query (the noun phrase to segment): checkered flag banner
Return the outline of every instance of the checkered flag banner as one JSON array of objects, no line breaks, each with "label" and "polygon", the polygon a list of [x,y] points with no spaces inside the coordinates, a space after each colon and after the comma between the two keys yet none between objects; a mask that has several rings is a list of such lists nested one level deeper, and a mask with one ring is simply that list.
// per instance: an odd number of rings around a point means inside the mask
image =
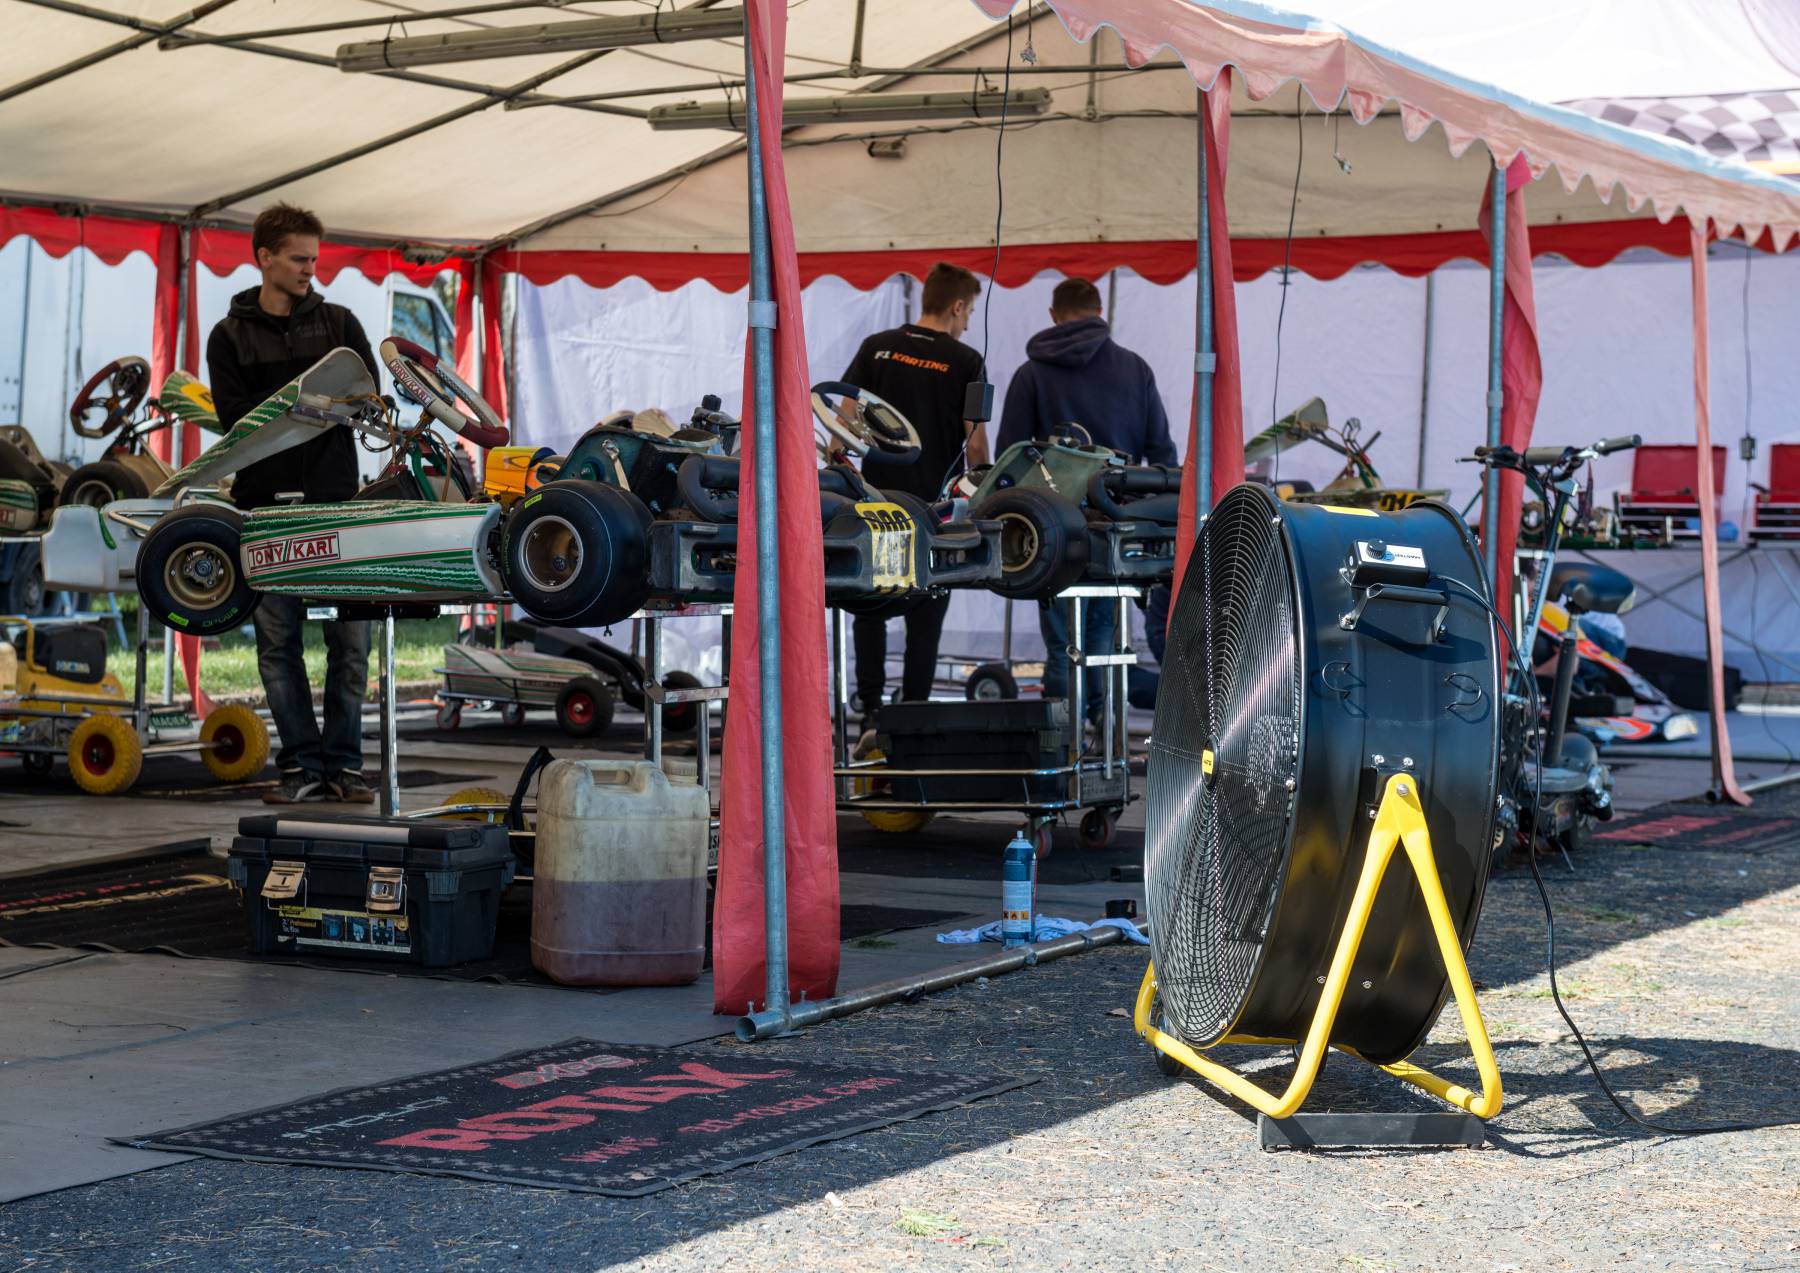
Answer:
[{"label": "checkered flag banner", "polygon": [[1664,98],[1591,98],[1572,101],[1564,104],[1599,119],[1685,142],[1722,157],[1735,157],[1750,163],[1786,169],[1800,164],[1800,88],[1786,90]]}]

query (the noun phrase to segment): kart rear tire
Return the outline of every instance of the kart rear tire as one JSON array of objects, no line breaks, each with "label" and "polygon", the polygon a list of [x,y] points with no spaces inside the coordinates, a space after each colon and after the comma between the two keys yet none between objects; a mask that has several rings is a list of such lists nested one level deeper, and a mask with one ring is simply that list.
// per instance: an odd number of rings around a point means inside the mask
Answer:
[{"label": "kart rear tire", "polygon": [[268,762],[270,755],[270,739],[266,726],[254,710],[244,705],[226,705],[214,709],[205,717],[200,730],[200,741],[215,744],[201,753],[204,766],[214,778],[225,783],[242,782],[260,773]]},{"label": "kart rear tire", "polygon": [[633,494],[599,482],[570,480],[550,483],[524,500],[505,522],[502,556],[503,579],[514,600],[532,617],[550,623],[579,627],[613,624],[633,615],[649,597],[647,531],[652,519],[649,509]]},{"label": "kart rear tire", "polygon": [[0,586],[0,613],[31,616],[43,613],[47,602],[47,595],[39,544],[23,544],[14,559],[12,575]]},{"label": "kart rear tire", "polygon": [[242,626],[254,612],[262,596],[245,579],[239,552],[243,518],[234,510],[210,502],[172,511],[155,524],[140,547],[136,565],[136,584],[142,601],[155,618],[184,635],[217,636]]},{"label": "kart rear tire", "polygon": [[66,750],[71,775],[78,787],[88,794],[106,796],[122,793],[133,785],[141,772],[143,754],[139,739],[132,725],[122,717],[103,713],[83,719],[71,734]]},{"label": "kart rear tire", "polygon": [[568,682],[559,695],[555,709],[556,722],[565,734],[573,738],[588,738],[604,733],[610,726],[616,708],[611,688],[598,678],[582,676]]},{"label": "kart rear tire", "polygon": [[74,471],[60,486],[55,502],[56,507],[83,505],[98,507],[119,500],[146,498],[150,491],[140,475],[118,461],[102,460],[83,465]]},{"label": "kart rear tire", "polygon": [[1079,580],[1088,565],[1090,553],[1087,526],[1079,507],[1054,491],[1015,487],[992,493],[971,515],[977,519],[1001,521],[1002,577],[990,585],[993,592],[1008,598],[1042,600],[1055,596]]}]

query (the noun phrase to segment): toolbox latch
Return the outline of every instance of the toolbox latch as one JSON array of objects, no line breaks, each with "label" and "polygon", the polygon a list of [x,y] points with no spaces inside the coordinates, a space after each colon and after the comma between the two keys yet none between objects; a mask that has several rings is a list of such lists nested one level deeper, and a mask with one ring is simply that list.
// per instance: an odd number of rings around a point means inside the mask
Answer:
[{"label": "toolbox latch", "polygon": [[306,867],[304,862],[288,860],[276,860],[272,862],[261,891],[263,898],[271,902],[286,902],[304,896]]},{"label": "toolbox latch", "polygon": [[388,913],[402,911],[405,900],[405,881],[403,868],[395,866],[370,867],[366,897],[366,911],[373,913]]}]

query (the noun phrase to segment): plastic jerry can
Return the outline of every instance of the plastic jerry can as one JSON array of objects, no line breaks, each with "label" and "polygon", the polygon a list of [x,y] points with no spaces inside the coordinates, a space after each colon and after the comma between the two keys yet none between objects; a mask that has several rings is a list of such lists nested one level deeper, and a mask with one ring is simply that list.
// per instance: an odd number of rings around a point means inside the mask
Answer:
[{"label": "plastic jerry can", "polygon": [[694,782],[672,781],[657,765],[647,762],[558,760],[545,768],[539,791],[530,951],[534,966],[552,979],[568,985],[673,985],[693,982],[703,970],[710,806],[707,793]]}]

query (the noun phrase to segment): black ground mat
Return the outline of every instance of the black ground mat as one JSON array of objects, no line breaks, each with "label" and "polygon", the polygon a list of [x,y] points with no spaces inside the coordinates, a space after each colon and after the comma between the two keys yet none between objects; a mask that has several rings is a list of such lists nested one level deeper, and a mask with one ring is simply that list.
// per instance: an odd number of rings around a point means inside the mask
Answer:
[{"label": "black ground mat", "polygon": [[116,1143],[228,1159],[441,1175],[629,1197],[654,1193],[678,1183],[963,1104],[1028,1084],[1034,1080],[992,1075],[813,1065],[751,1055],[741,1050],[693,1052],[577,1040],[375,1086],[343,1089],[310,1100]]},{"label": "black ground mat", "polygon": [[[877,830],[858,814],[841,814],[838,822],[840,871],[851,873],[963,880],[992,880],[998,890],[1003,852],[1016,827],[1008,820],[938,817],[919,832],[890,833]],[[1053,852],[1038,863],[1038,881],[1044,884],[1073,884],[1111,880],[1116,867],[1128,873],[1141,872],[1143,861],[1143,828],[1119,828],[1108,848],[1091,850],[1081,847],[1073,818],[1055,831]]]},{"label": "black ground mat", "polygon": [[1612,820],[1596,825],[1589,835],[1590,840],[1619,845],[1649,844],[1668,849],[1757,852],[1800,844],[1800,807],[1758,803],[1749,807],[1686,801],[1661,804],[1633,813],[1617,814]]},{"label": "black ground mat", "polygon": [[[503,898],[492,957],[447,968],[428,969],[404,961],[249,955],[241,900],[228,881],[225,861],[199,847],[181,851],[0,881],[0,945],[64,947],[131,953],[146,952],[201,958],[234,958],[339,970],[453,979],[555,985],[532,967],[529,954],[530,887],[516,884]],[[840,912],[844,940],[939,923],[961,912],[847,904]]]}]

